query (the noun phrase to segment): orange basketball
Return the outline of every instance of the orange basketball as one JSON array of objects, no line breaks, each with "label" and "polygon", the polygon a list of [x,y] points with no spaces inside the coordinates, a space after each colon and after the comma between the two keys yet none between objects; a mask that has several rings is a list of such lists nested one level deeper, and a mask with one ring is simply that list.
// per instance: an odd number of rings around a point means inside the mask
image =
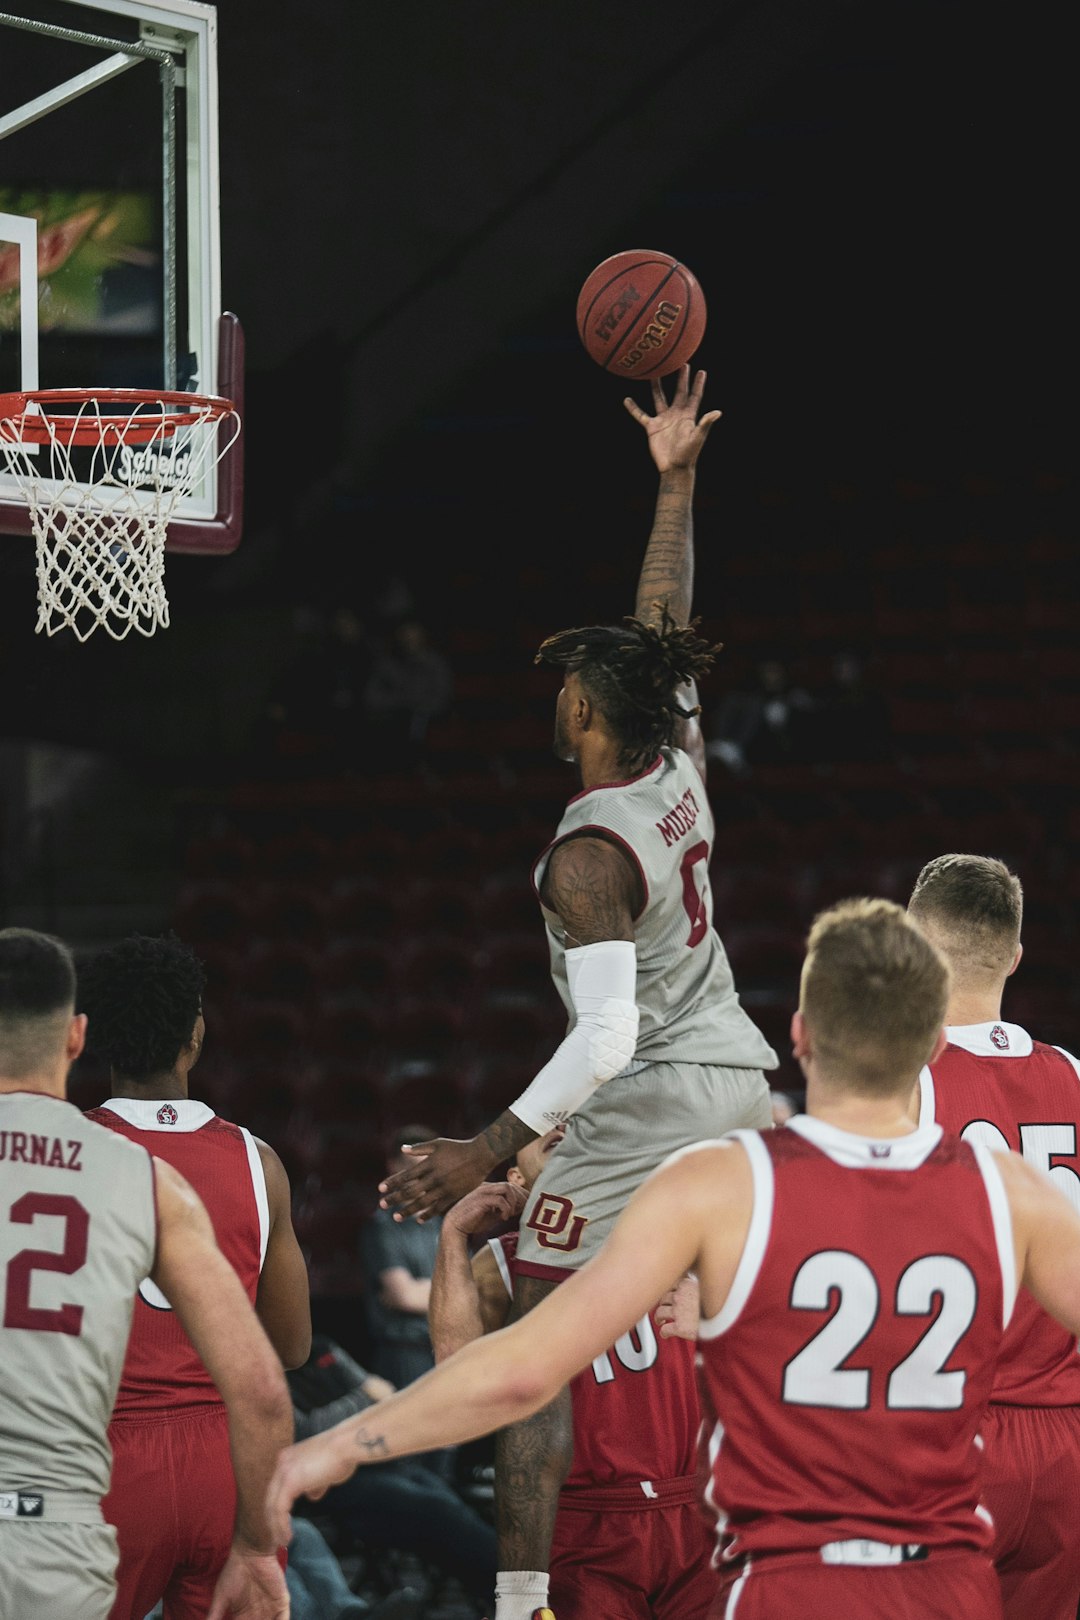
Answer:
[{"label": "orange basketball", "polygon": [[659,377],[675,371],[696,353],[705,331],[706,309],[703,291],[691,270],[670,255],[644,250],[620,252],[602,261],[587,277],[577,299],[577,329],[588,355],[607,371],[631,381]]}]

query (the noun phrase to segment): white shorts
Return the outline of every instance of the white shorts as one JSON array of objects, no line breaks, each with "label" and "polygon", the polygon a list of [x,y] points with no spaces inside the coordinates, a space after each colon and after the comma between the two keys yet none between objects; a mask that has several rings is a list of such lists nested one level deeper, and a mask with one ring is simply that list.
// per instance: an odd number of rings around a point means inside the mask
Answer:
[{"label": "white shorts", "polygon": [[535,1183],[520,1224],[517,1261],[525,1275],[546,1276],[580,1268],[598,1251],[633,1192],[668,1155],[695,1142],[719,1137],[736,1127],[767,1129],[772,1123],[770,1088],[762,1070],[690,1063],[645,1062],[601,1085],[569,1121],[566,1136],[549,1159]]},{"label": "white shorts", "polygon": [[117,1538],[114,1528],[103,1521],[96,1524],[20,1519],[0,1523],[0,1616],[16,1620],[107,1620],[116,1598]]}]

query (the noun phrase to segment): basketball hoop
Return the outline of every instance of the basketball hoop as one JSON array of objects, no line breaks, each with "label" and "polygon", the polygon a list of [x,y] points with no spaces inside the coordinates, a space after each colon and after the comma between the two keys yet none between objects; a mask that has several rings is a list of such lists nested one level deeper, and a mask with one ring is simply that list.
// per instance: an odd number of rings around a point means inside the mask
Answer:
[{"label": "basketball hoop", "polygon": [[82,642],[98,627],[119,641],[133,629],[147,637],[170,622],[163,572],[168,525],[175,509],[236,442],[241,424],[233,402],[222,397],[136,389],[60,389],[0,395],[0,457],[28,503],[36,545],[38,601],[37,631],[50,635],[69,627]]}]

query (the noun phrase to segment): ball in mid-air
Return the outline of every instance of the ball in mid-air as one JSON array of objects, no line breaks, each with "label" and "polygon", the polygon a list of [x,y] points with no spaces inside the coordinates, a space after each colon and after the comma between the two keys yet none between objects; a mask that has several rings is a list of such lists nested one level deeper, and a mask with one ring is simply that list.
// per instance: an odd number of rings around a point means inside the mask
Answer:
[{"label": "ball in mid-air", "polygon": [[705,332],[706,310],[703,292],[694,274],[673,256],[648,250],[629,250],[612,255],[595,267],[583,284],[577,299],[577,329],[588,355],[607,371],[629,381],[646,380],[672,373],[696,353]]}]

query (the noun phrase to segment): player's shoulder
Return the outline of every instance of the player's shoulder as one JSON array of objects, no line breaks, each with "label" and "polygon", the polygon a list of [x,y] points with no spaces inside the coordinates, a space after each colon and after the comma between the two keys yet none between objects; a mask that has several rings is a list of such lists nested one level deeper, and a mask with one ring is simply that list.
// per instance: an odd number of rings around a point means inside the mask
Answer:
[{"label": "player's shoulder", "polygon": [[750,1183],[753,1173],[753,1158],[759,1153],[763,1132],[749,1130],[729,1133],[723,1137],[704,1139],[676,1150],[665,1158],[647,1180],[680,1199],[699,1196],[714,1202],[730,1194],[738,1197]]}]

